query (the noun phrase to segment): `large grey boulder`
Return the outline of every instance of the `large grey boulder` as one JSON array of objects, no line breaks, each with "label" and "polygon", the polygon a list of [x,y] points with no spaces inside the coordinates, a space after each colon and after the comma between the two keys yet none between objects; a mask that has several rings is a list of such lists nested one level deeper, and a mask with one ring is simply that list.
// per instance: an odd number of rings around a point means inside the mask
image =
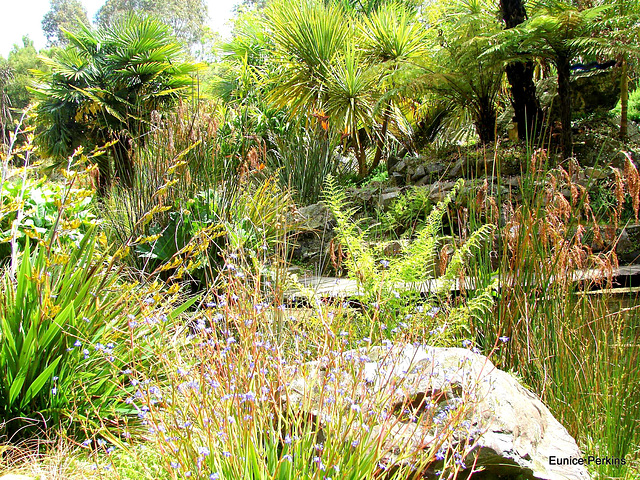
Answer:
[{"label": "large grey boulder", "polygon": [[[589,480],[589,474],[582,465],[557,465],[556,459],[580,459],[582,455],[575,441],[538,398],[507,373],[498,369],[485,357],[465,349],[389,344],[385,346],[349,351],[335,357],[305,364],[291,369],[287,400],[317,418],[323,419],[326,400],[322,401],[324,388],[330,383],[361,411],[364,418],[380,409],[380,398],[384,396],[389,413],[386,420],[374,425],[371,431],[381,439],[386,462],[390,465],[403,461],[394,455],[407,450],[426,451],[442,440],[442,423],[435,420],[460,405],[464,405],[463,428],[446,440],[445,450],[471,444],[463,460],[466,473],[482,470],[478,477],[526,480]],[[427,478],[434,478],[440,465],[434,462],[423,467],[420,474]],[[410,416],[405,413],[408,404],[415,410]],[[416,421],[426,415],[431,421]]]}]

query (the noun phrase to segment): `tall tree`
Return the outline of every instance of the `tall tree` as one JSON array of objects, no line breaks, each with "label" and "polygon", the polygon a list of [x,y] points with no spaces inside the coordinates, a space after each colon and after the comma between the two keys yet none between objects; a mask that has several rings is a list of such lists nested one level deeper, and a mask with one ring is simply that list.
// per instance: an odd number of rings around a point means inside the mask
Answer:
[{"label": "tall tree", "polygon": [[27,107],[32,101],[32,95],[27,88],[31,83],[33,79],[32,70],[46,70],[47,68],[41,56],[49,56],[54,49],[37,51],[32,40],[26,35],[22,40],[22,45],[15,44],[10,52],[6,61],[8,66],[12,72],[12,76],[5,86],[11,105],[14,110],[21,110]]},{"label": "tall tree", "polygon": [[558,82],[558,99],[560,106],[562,153],[565,158],[571,157],[573,153],[573,138],[571,126],[572,116],[571,93],[571,64],[581,54],[601,55],[611,52],[612,48],[601,35],[607,5],[583,9],[563,0],[539,0],[531,3],[535,13],[526,21],[517,27],[509,29],[495,37],[495,46],[488,51],[494,53],[501,50],[506,58],[540,58],[548,60],[555,66]]},{"label": "tall tree", "polygon": [[636,57],[640,56],[638,49],[637,40],[640,29],[640,4],[637,2],[631,2],[627,0],[616,0],[611,3],[611,7],[606,24],[606,31],[610,32],[609,36],[610,40],[614,45],[618,45],[624,47],[617,55],[621,68],[621,99],[620,97],[621,109],[619,136],[622,140],[626,140],[628,133],[628,111],[629,89],[629,61],[632,55]]},{"label": "tall tree", "polygon": [[[0,146],[8,144],[8,133],[7,131],[11,124],[12,119],[11,112],[11,100],[7,93],[7,87],[13,78],[13,73],[11,68],[7,62],[2,58],[0,58]],[[2,150],[0,150],[0,154],[3,154]]]},{"label": "tall tree", "polygon": [[[308,0],[299,3],[281,2],[267,7],[267,22],[274,45],[272,54],[277,68],[272,77],[270,97],[280,107],[287,107],[292,114],[314,111],[324,128],[337,132],[343,138],[343,148],[352,150],[358,163],[358,175],[363,178],[380,163],[391,123],[397,118],[391,78],[403,63],[421,56],[423,44],[423,29],[410,10],[399,4],[382,4],[368,13],[356,9],[346,10],[343,2]],[[377,149],[372,161],[368,161],[367,149],[372,143]]]},{"label": "tall tree", "polygon": [[62,29],[69,30],[75,30],[82,24],[87,25],[90,23],[85,9],[79,0],[50,0],[50,9],[45,15],[42,21],[42,28],[48,42],[49,46],[62,46],[66,44],[67,39],[63,34]]},{"label": "tall tree", "polygon": [[[194,82],[191,76],[198,66],[182,60],[182,47],[171,38],[167,26],[153,19],[130,16],[107,28],[91,29],[85,26],[75,33],[66,33],[70,46],[55,55],[48,63],[52,71],[38,73],[39,84],[33,89],[39,101],[36,111],[39,129],[36,139],[44,154],[57,159],[64,159],[81,145],[91,148],[108,143],[115,174],[123,185],[131,186],[134,170],[132,147],[135,142],[143,142],[150,123],[152,112],[166,107],[188,92]],[[99,193],[106,194],[111,181],[111,163],[103,158],[100,164]]]},{"label": "tall tree", "polygon": [[[532,60],[509,62],[506,67],[506,74],[511,87],[511,100],[515,113],[515,119],[518,129],[518,134],[521,139],[532,138],[534,134],[539,128],[542,118],[542,111],[536,95],[536,89],[534,81],[534,64]],[[523,0],[500,0],[500,6],[502,18],[507,29],[514,28],[526,21],[527,16]]]},{"label": "tall tree", "polygon": [[201,39],[208,16],[207,4],[205,0],[107,0],[97,13],[96,18],[97,23],[102,26],[109,26],[131,13],[141,16],[150,17],[160,21],[170,27],[174,35],[183,43],[190,46],[196,43]]}]

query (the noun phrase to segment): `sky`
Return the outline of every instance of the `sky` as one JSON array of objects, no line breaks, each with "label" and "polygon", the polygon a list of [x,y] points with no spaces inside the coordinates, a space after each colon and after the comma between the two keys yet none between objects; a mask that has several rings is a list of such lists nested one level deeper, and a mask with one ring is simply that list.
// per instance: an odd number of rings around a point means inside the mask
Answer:
[{"label": "sky", "polygon": [[[2,20],[2,27],[0,27],[0,55],[6,58],[15,43],[22,44],[22,37],[27,34],[34,42],[38,50],[46,46],[46,40],[41,28],[42,19],[50,7],[49,0],[0,0]],[[229,29],[226,25],[232,14],[232,9],[237,0],[206,0],[210,17],[209,25],[213,30],[222,34],[228,33]],[[89,18],[93,20],[96,13],[106,0],[81,0],[88,13]]]}]

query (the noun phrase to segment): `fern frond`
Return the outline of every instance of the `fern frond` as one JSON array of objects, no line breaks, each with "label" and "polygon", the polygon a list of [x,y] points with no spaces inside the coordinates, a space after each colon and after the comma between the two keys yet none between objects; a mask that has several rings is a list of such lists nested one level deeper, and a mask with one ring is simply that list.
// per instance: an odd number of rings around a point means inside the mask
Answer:
[{"label": "fern frond", "polygon": [[464,184],[464,180],[460,178],[446,197],[435,206],[428,216],[424,226],[418,233],[416,238],[409,247],[406,255],[393,262],[390,267],[393,277],[406,282],[423,282],[433,277],[434,266],[436,257],[436,249],[442,239],[442,228],[443,218],[450,204]]},{"label": "fern frond", "polygon": [[494,304],[494,299],[498,289],[499,283],[499,279],[496,278],[488,285],[483,289],[477,295],[451,310],[449,314],[448,320],[450,324],[458,329],[464,329],[468,331],[469,320],[473,318],[482,319],[490,312]]},{"label": "fern frond", "polygon": [[336,229],[337,237],[349,254],[345,263],[351,276],[354,276],[366,293],[375,281],[379,271],[376,265],[374,255],[364,238],[366,231],[360,229],[360,222],[354,220],[356,209],[349,206],[345,191],[338,184],[332,175],[328,175],[325,184],[323,195],[323,202],[335,217],[337,224]]},{"label": "fern frond", "polygon": [[441,283],[437,290],[440,295],[448,295],[455,281],[459,277],[462,270],[474,253],[480,250],[483,244],[492,234],[495,228],[494,224],[485,224],[473,233],[467,241],[461,246],[455,252],[441,279]]}]

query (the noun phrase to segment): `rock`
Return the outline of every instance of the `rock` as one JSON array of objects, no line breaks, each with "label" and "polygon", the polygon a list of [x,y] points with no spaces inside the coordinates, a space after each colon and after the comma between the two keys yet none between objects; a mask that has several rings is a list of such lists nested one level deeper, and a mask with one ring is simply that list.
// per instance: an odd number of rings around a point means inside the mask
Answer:
[{"label": "rock", "polygon": [[298,210],[298,213],[301,219],[301,228],[308,230],[323,230],[333,225],[334,219],[326,206],[322,203],[318,203],[303,207]]},{"label": "rock", "polygon": [[411,177],[412,182],[414,182],[420,179],[426,175],[426,173],[424,165],[419,165],[416,169],[414,174]]},{"label": "rock", "polygon": [[448,172],[446,177],[450,179],[454,178],[458,178],[463,176],[463,167],[465,166],[466,160],[463,156],[462,158],[459,158]]},{"label": "rock", "polygon": [[514,176],[512,177],[506,178],[502,180],[503,185],[513,188],[520,188],[521,181],[521,177],[519,176]]},{"label": "rock", "polygon": [[584,170],[585,177],[590,180],[599,180],[604,179],[609,177],[612,173],[611,169],[598,168],[594,167],[586,167]]},{"label": "rock", "polygon": [[395,189],[397,190],[390,191],[386,193],[381,194],[378,200],[378,207],[384,210],[387,210],[393,202],[401,193],[400,189]]},{"label": "rock", "polygon": [[[615,107],[619,99],[620,91],[620,68],[612,68],[604,70],[598,70],[571,75],[571,96],[572,114],[577,115],[585,115],[597,111],[606,112]],[[546,108],[551,107],[551,119],[559,119],[559,101],[557,91],[557,79],[549,76],[538,83],[537,88],[542,106]]]},{"label": "rock", "polygon": [[[466,470],[457,478],[465,478],[473,470],[483,469],[483,478],[504,478],[528,480],[587,480],[591,477],[582,465],[557,465],[550,458],[583,458],[576,442],[537,397],[518,383],[511,375],[498,369],[485,357],[462,348],[443,348],[390,344],[385,346],[349,351],[336,356],[289,369],[286,401],[298,406],[314,419],[330,419],[329,409],[356,408],[362,418],[376,419],[371,429],[374,438],[380,438],[384,464],[390,466],[412,462],[412,455],[431,451],[442,443],[442,451],[465,447],[467,454],[461,460]],[[439,478],[435,473],[442,464],[435,459],[422,467],[414,478]],[[346,439],[361,430],[358,422],[353,427],[345,426]],[[331,402],[326,401],[326,388],[330,389]],[[443,438],[442,431],[450,432]],[[381,406],[380,397],[385,399]]]},{"label": "rock", "polygon": [[640,225],[627,225],[620,233],[616,247],[616,254],[621,264],[640,264]]},{"label": "rock", "polygon": [[402,172],[406,170],[407,166],[406,162],[403,160],[402,160],[395,164],[393,171],[401,173]]},{"label": "rock", "polygon": [[445,170],[446,172],[447,167],[446,165],[440,162],[433,162],[435,163],[430,163],[425,165],[425,169],[427,174],[432,176],[437,175],[441,175]]},{"label": "rock", "polygon": [[417,183],[416,181],[416,186],[421,187],[423,187],[429,185],[431,181],[430,177],[426,176],[420,180]]},{"label": "rock", "polygon": [[446,196],[453,188],[455,186],[455,182],[451,181],[437,181],[431,185],[430,196],[430,200],[433,202],[439,202],[443,200]]},{"label": "rock", "polygon": [[392,181],[394,185],[398,187],[402,187],[406,185],[406,176],[401,173],[395,172],[393,172],[391,176]]}]

